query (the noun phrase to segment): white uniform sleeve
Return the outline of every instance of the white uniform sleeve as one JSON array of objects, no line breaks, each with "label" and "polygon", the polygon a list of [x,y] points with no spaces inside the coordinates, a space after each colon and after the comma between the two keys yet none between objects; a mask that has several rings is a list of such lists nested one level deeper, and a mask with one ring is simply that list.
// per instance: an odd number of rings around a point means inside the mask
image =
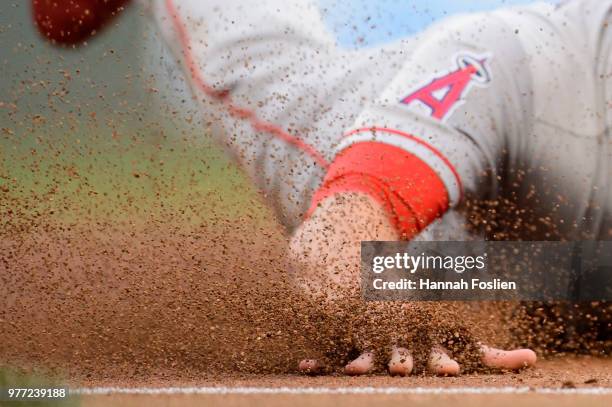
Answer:
[{"label": "white uniform sleeve", "polygon": [[[567,225],[571,225],[589,208],[589,202],[602,188],[593,188],[593,182],[602,178],[601,169],[606,167],[596,153],[606,130],[606,81],[610,57],[611,42],[607,27],[612,1],[574,0],[561,5],[542,4],[475,15],[458,16],[435,25],[420,36],[419,45],[406,60],[404,66],[374,103],[363,111],[337,149],[338,156],[346,162],[351,150],[363,142],[383,144],[416,156],[434,170],[445,187],[446,197],[419,196],[417,202],[408,201],[414,189],[398,187],[397,168],[389,174],[376,170],[386,177],[382,181],[393,184],[394,193],[418,215],[425,220],[429,212],[440,214],[439,207],[458,205],[464,196],[480,199],[507,197],[524,206],[529,201],[546,210],[536,212],[542,219],[559,212],[559,206],[567,206],[564,215]],[[564,205],[560,197],[578,197],[581,202]],[[384,167],[389,158],[378,155],[377,159]],[[363,162],[352,161],[354,168],[363,167]],[[419,184],[405,175],[406,183]],[[406,172],[419,167],[412,162]],[[433,194],[440,190],[432,185]]]},{"label": "white uniform sleeve", "polygon": [[149,8],[168,46],[179,61],[199,106],[206,125],[202,134],[212,134],[240,164],[262,191],[283,223],[291,227],[300,221],[312,193],[325,171],[334,140],[313,127],[329,111],[333,101],[340,93],[337,88],[347,73],[345,69],[339,69],[344,57],[336,48],[333,39],[326,30],[316,5],[310,1],[284,0],[265,0],[251,3],[237,0],[154,0]]},{"label": "white uniform sleeve", "polygon": [[374,141],[398,147],[420,158],[436,172],[446,187],[450,207],[457,205],[465,195],[478,198],[489,197],[497,192],[497,171],[502,165],[503,154],[509,139],[519,139],[530,132],[533,107],[532,90],[534,86],[529,66],[530,60],[539,56],[527,54],[513,27],[496,13],[487,13],[454,17],[431,27],[423,34],[415,51],[406,60],[404,66],[377,100],[360,115],[338,148],[339,152],[361,141]]}]

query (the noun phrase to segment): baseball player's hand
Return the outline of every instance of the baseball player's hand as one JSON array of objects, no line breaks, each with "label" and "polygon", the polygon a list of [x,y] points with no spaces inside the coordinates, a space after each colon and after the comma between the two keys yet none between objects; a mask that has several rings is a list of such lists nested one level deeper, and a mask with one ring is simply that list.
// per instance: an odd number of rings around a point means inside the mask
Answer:
[{"label": "baseball player's hand", "polygon": [[[297,265],[296,280],[303,290],[311,295],[323,296],[327,302],[343,302],[350,296],[358,296],[359,288],[360,242],[366,240],[390,241],[399,239],[399,235],[390,221],[383,207],[374,200],[365,195],[348,193],[334,196],[323,201],[311,217],[300,226],[292,238],[290,248],[293,263]],[[385,351],[378,349],[361,349],[361,355],[344,366],[345,373],[351,375],[367,374],[374,370],[376,357],[385,358],[389,373],[395,375],[409,375],[413,368],[414,361],[409,348],[394,346]],[[482,365],[492,368],[513,370],[535,365],[536,355],[532,350],[524,349],[509,351],[501,350],[478,344]],[[452,375],[460,374],[461,367],[441,345],[434,345],[430,351],[427,366],[428,370],[433,374]],[[317,373],[326,369],[321,360],[307,359],[299,362],[299,369],[305,373]],[[411,307],[410,302],[403,307]]]}]

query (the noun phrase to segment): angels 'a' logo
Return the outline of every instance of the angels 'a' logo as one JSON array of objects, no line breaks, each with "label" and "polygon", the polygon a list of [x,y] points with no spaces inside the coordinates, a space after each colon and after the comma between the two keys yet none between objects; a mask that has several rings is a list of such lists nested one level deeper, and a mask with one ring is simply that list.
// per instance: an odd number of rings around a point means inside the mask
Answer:
[{"label": "angels 'a' logo", "polygon": [[489,70],[486,65],[491,56],[474,56],[467,54],[460,54],[454,59],[458,68],[441,76],[435,78],[400,100],[400,103],[408,105],[415,103],[420,103],[430,110],[430,115],[443,121],[450,115],[455,108],[462,104],[465,98],[473,85],[482,86],[487,86],[491,79],[491,75]]}]

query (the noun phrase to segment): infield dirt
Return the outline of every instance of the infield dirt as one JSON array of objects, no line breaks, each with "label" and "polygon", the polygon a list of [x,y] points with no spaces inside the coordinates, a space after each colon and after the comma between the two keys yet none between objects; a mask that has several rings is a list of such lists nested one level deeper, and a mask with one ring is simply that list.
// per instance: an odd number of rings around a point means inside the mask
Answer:
[{"label": "infield dirt", "polygon": [[[245,220],[187,227],[171,219],[143,224],[8,224],[0,238],[0,264],[3,268],[0,287],[0,360],[9,365],[46,369],[73,380],[147,382],[172,379],[183,383],[228,373],[293,373],[300,358],[317,357],[327,361],[330,373],[337,372],[360,349],[387,349],[394,342],[411,348],[417,363],[416,373],[421,372],[428,351],[433,343],[444,343],[461,363],[463,372],[480,371],[474,345],[476,339],[500,346],[513,346],[529,340],[529,335],[512,336],[510,327],[516,327],[512,304],[461,304],[435,303],[415,304],[407,309],[399,304],[363,304],[358,299],[331,306],[317,298],[308,298],[292,286],[291,267],[284,257],[286,242],[280,229],[271,222],[264,224]],[[381,372],[385,361],[381,358],[379,366]]]}]

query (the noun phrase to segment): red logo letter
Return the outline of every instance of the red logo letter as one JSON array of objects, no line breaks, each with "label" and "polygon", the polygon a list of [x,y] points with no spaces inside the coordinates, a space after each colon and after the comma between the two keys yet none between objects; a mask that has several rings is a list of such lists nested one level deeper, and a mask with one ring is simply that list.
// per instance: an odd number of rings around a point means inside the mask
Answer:
[{"label": "red logo letter", "polygon": [[490,77],[489,73],[485,67],[486,58],[479,59],[466,55],[460,55],[457,59],[457,69],[441,77],[436,78],[429,83],[402,99],[400,103],[408,105],[414,101],[418,101],[428,106],[431,110],[431,116],[441,120],[445,119],[449,113],[462,99],[467,94],[472,83],[486,84],[490,81]]}]

